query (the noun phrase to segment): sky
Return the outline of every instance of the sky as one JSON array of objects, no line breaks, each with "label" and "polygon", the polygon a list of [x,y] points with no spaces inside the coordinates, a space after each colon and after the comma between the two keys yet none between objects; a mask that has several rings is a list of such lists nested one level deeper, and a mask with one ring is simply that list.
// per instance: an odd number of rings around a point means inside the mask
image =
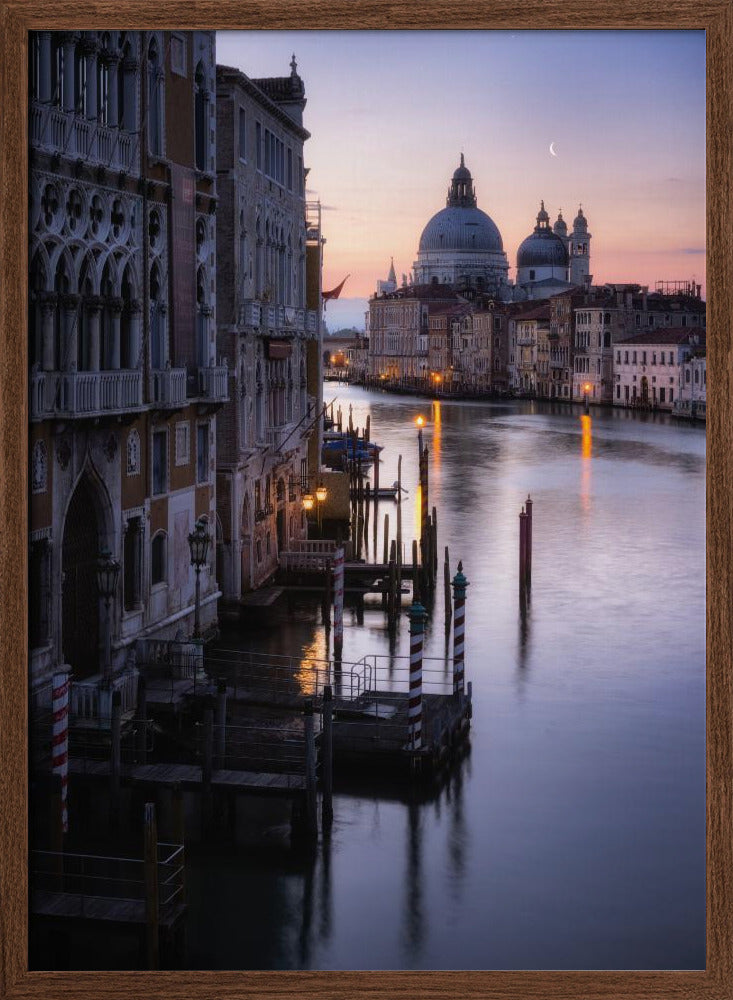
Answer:
[{"label": "sky", "polygon": [[704,31],[475,31],[355,32],[217,32],[217,62],[238,67],[250,77],[288,76],[293,52],[307,93],[304,123],[312,137],[306,142],[307,196],[322,202],[322,229],[325,236],[323,286],[329,290],[350,274],[339,300],[327,304],[326,320],[331,330],[343,325],[362,327],[367,300],[387,273],[393,256],[398,279],[411,272],[421,232],[431,217],[443,207],[451,177],[463,151],[474,182],[479,206],[499,227],[514,279],[517,246],[533,230],[541,198],[554,222],[559,208],[570,226],[581,203],[590,228],[593,282],[636,282],[654,287],[655,281],[693,279],[705,286],[705,40]]}]

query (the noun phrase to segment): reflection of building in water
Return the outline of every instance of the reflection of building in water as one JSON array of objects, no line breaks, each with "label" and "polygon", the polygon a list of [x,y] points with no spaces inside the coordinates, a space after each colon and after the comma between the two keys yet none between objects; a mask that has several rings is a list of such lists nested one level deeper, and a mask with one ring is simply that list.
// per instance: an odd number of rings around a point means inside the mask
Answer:
[{"label": "reflection of building in water", "polygon": [[434,469],[439,470],[441,462],[442,438],[442,421],[441,402],[436,400],[432,402],[432,421],[433,427],[432,448],[432,452],[431,456]]},{"label": "reflection of building in water", "polygon": [[408,851],[406,877],[405,916],[405,942],[411,965],[420,955],[425,935],[422,890],[422,847],[421,808],[413,798],[408,805]]}]

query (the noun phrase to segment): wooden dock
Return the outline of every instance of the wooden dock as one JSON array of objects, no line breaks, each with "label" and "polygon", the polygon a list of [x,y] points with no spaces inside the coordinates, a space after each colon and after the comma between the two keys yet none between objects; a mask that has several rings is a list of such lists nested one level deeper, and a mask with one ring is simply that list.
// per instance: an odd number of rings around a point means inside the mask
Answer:
[{"label": "wooden dock", "polygon": [[[306,785],[304,775],[289,773],[275,773],[229,769],[212,769],[211,787],[232,789],[242,793],[257,794],[298,795],[304,792]],[[121,775],[131,785],[172,787],[179,783],[182,788],[200,788],[203,784],[203,769],[200,765],[160,763],[133,765],[123,769]],[[85,760],[71,758],[69,765],[70,772],[75,778],[110,779],[110,761]]]},{"label": "wooden dock", "polygon": [[416,750],[411,746],[407,712],[409,695],[386,691],[371,691],[364,699],[344,700],[334,697],[333,750],[334,772],[342,777],[351,771],[366,767],[389,770],[395,774],[404,776],[417,767],[427,775],[440,770],[448,761],[453,750],[467,738],[470,726],[471,694],[458,698],[452,695],[424,694],[422,714],[422,746]]}]

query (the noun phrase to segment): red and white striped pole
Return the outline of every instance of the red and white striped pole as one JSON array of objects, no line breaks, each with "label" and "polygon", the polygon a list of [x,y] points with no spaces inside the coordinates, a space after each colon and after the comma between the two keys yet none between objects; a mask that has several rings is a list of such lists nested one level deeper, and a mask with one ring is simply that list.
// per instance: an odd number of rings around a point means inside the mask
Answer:
[{"label": "red and white striped pole", "polygon": [[410,624],[410,669],[408,711],[408,723],[412,750],[420,750],[422,746],[422,671],[424,626],[427,618],[427,614],[423,606],[417,602],[413,602],[408,612]]},{"label": "red and white striped pole", "polygon": [[61,776],[61,813],[62,829],[64,833],[68,833],[67,789],[68,783],[68,728],[70,677],[68,673],[58,673],[53,676],[52,687],[52,772]]},{"label": "red and white striped pole", "polygon": [[462,571],[462,561],[459,561],[458,570],[452,581],[454,596],[454,625],[453,648],[453,695],[462,695],[464,691],[465,635],[465,604],[466,588],[469,584]]},{"label": "red and white striped pole", "polygon": [[341,658],[343,643],[343,615],[344,593],[344,550],[342,546],[335,550],[333,561],[334,589],[334,613],[333,617],[334,629],[334,655],[337,660]]}]

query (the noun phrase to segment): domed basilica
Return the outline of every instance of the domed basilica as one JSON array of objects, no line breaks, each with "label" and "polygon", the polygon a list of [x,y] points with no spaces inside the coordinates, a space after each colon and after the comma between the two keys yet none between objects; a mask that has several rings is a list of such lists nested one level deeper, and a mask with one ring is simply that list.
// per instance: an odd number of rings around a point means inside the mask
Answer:
[{"label": "domed basilica", "polygon": [[570,235],[561,210],[553,227],[542,201],[534,230],[518,248],[516,284],[511,284],[508,279],[509,266],[499,230],[493,220],[479,208],[471,174],[461,153],[460,164],[453,175],[445,207],[430,219],[420,237],[417,260],[413,265],[414,284],[465,286],[490,292],[504,301],[546,298],[575,286],[588,284],[590,277],[590,235],[582,208],[578,211]]}]

